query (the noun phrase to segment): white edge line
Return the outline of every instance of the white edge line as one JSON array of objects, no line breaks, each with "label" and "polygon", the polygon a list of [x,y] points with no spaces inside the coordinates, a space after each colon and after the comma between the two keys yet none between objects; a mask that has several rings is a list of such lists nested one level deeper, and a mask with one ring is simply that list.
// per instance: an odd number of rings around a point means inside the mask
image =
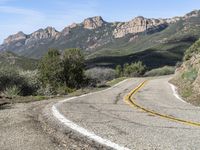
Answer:
[{"label": "white edge line", "polygon": [[127,80],[124,80],[115,85],[114,86],[104,90],[91,93],[86,94],[79,96],[69,98],[61,101],[57,103],[52,106],[52,110],[54,117],[55,117],[62,123],[66,126],[76,131],[90,139],[91,139],[101,144],[112,148],[118,150],[130,150],[130,149],[119,145],[106,139],[104,139],[100,137],[94,133],[89,131],[69,120],[63,115],[59,112],[56,106],[65,102],[78,98],[83,97],[94,94],[106,91],[111,89],[127,81],[129,79],[125,79]]},{"label": "white edge line", "polygon": [[182,99],[179,95],[177,91],[177,87],[170,83],[169,83],[173,92],[173,95],[179,100],[184,103],[188,103]]}]

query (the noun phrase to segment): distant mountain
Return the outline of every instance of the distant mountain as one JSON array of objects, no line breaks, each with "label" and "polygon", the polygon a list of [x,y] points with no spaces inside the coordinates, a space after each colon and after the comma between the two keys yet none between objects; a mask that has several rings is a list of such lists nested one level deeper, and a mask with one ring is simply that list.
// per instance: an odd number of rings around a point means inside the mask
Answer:
[{"label": "distant mountain", "polygon": [[15,67],[20,68],[26,70],[32,70],[36,69],[37,64],[37,60],[26,58],[22,56],[18,56],[15,54],[11,52],[0,52],[0,67]]},{"label": "distant mountain", "polygon": [[149,33],[152,32],[156,32],[165,29],[172,20],[162,19],[147,19],[143,17],[138,17],[128,22],[121,22],[109,23],[105,21],[99,16],[91,18],[85,19],[82,23],[78,24],[73,24],[65,28],[59,33],[55,28],[51,27],[47,27],[46,29],[41,29],[29,35],[24,34],[23,32],[19,32],[16,34],[10,36],[4,40],[3,45],[1,45],[0,50],[7,50],[15,52],[26,56],[35,57],[40,57],[46,52],[49,47],[55,47],[61,49],[74,47],[83,49],[86,52],[92,52],[99,48],[120,38],[126,37],[126,35],[131,34],[130,40],[134,40],[135,34],[140,33],[145,31]]},{"label": "distant mountain", "polygon": [[20,55],[33,58],[40,58],[47,52],[48,48],[57,48],[60,50],[67,48],[81,48],[88,60],[89,66],[105,66],[112,67],[118,64],[123,64],[128,61],[129,62],[140,60],[145,61],[146,65],[151,67],[155,67],[167,64],[174,65],[177,61],[181,61],[184,51],[200,37],[200,11],[195,10],[182,17],[177,17],[166,19],[150,19],[139,16],[128,22],[106,22],[99,16],[86,19],[80,24],[75,23],[65,28],[60,32],[52,27],[48,27],[45,29],[41,29],[29,35],[27,35],[22,32],[12,35],[5,39],[2,45],[0,45],[0,51],[6,51],[8,50]]}]

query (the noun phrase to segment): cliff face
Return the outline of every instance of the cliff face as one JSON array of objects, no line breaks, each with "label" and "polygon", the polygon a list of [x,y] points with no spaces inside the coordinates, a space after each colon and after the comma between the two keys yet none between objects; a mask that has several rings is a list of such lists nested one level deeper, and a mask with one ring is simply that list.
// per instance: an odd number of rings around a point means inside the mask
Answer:
[{"label": "cliff face", "polygon": [[[24,34],[23,32],[19,32],[16,34],[12,35],[5,39],[2,45],[0,45],[0,51],[4,51],[8,50],[16,53],[22,55],[35,58],[41,57],[48,49],[53,47],[61,50],[65,48],[79,48],[85,50],[86,53],[90,53],[95,51],[104,47],[109,44],[110,45],[115,44],[115,42],[120,43],[119,41],[127,42],[128,43],[136,41],[140,33],[151,34],[165,30],[169,26],[181,20],[186,21],[193,17],[200,17],[199,11],[194,11],[182,17],[177,17],[166,19],[150,19],[142,17],[137,17],[130,21],[126,22],[121,22],[109,23],[105,21],[99,16],[94,17],[85,19],[83,22],[78,24],[74,23],[72,25],[65,27],[62,31],[58,31],[52,27],[48,27],[44,29],[40,29],[36,31],[29,35]],[[185,24],[185,29],[192,28],[189,22],[187,27]],[[160,39],[161,41],[165,41],[167,39]]]},{"label": "cliff face", "polygon": [[128,34],[133,34],[141,32],[144,32],[150,30],[156,30],[162,27],[167,26],[167,24],[168,24],[166,20],[162,19],[149,19],[142,17],[136,17],[136,18],[128,22],[118,24],[116,28],[113,33],[113,34],[115,38],[119,38],[123,37]]}]

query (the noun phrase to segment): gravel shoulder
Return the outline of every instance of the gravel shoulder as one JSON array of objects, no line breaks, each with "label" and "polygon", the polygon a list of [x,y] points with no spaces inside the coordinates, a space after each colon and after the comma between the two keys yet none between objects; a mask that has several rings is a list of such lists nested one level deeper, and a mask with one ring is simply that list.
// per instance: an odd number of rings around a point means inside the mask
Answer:
[{"label": "gravel shoulder", "polygon": [[7,105],[1,108],[0,113],[0,150],[13,150],[17,149],[24,150],[64,150],[68,149],[73,150],[93,150],[97,149],[103,146],[98,146],[98,147],[94,144],[83,140],[74,135],[71,131],[63,128],[61,128],[60,124],[51,116],[51,112],[49,108],[55,103],[59,100],[48,100],[44,101],[28,103],[20,103],[11,105]]}]

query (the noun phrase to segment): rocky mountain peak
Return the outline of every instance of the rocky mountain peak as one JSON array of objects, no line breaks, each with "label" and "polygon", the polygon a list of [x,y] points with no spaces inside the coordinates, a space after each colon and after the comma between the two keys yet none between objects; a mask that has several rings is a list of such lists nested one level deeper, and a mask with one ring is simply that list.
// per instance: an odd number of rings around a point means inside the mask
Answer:
[{"label": "rocky mountain peak", "polygon": [[200,10],[195,10],[185,15],[184,18],[198,17],[200,14]]},{"label": "rocky mountain peak", "polygon": [[55,37],[57,36],[59,32],[58,31],[57,32],[55,28],[51,27],[48,27],[44,29],[40,29],[30,35],[30,38],[33,39],[45,39]]},{"label": "rocky mountain peak", "polygon": [[7,44],[19,41],[24,40],[26,39],[27,35],[25,34],[21,31],[13,35],[11,35],[7,38],[4,40],[3,44]]},{"label": "rocky mountain peak", "polygon": [[79,25],[77,23],[73,23],[68,27],[72,29],[77,27]]},{"label": "rocky mountain peak", "polygon": [[102,26],[105,22],[102,18],[101,16],[96,16],[94,17],[85,19],[83,22],[83,24],[84,28],[89,29],[95,29]]}]

